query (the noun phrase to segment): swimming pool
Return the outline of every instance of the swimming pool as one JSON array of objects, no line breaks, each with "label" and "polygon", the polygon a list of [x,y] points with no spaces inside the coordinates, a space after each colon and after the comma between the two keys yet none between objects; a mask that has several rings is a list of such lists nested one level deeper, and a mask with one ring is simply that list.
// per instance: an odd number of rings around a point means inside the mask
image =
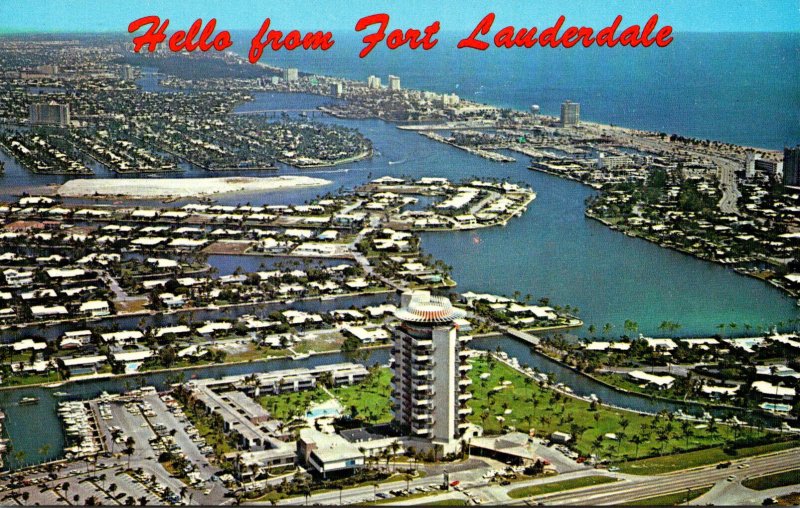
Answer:
[{"label": "swimming pool", "polygon": [[321,407],[310,410],[306,412],[306,418],[312,418],[314,419],[322,417],[328,417],[332,416],[337,417],[341,415],[341,412],[339,408],[329,407]]},{"label": "swimming pool", "polygon": [[787,404],[769,403],[765,402],[760,405],[761,408],[766,410],[778,412],[789,412],[792,408],[792,406]]}]

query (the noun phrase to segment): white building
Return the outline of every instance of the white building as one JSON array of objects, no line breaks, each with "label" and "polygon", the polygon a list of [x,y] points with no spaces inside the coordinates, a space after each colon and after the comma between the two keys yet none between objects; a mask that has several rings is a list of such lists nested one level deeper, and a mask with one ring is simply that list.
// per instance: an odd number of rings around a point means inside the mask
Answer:
[{"label": "white building", "polygon": [[287,68],[283,70],[283,79],[288,82],[295,81],[299,80],[298,79],[298,69],[296,68]]},{"label": "white building", "polygon": [[369,75],[367,83],[368,83],[368,88],[373,89],[380,89],[381,87],[381,78],[373,75]]},{"label": "white building", "polygon": [[365,456],[358,448],[358,446],[335,434],[327,434],[310,428],[300,429],[300,438],[298,442],[298,452],[304,463],[312,468],[324,477],[331,473],[339,473],[356,469],[364,466]]},{"label": "white building", "polygon": [[110,315],[110,308],[107,301],[99,300],[94,300],[82,303],[79,308],[79,313],[83,315],[88,315],[94,317],[101,317]]},{"label": "white building", "polygon": [[397,76],[393,75],[389,75],[388,78],[389,82],[388,86],[389,90],[397,91],[401,90],[400,82],[400,78]]},{"label": "white building", "polygon": [[402,297],[402,306],[394,315],[402,322],[394,329],[393,362],[393,399],[394,425],[415,437],[427,440],[434,444],[442,445],[445,453],[456,451],[459,440],[468,426],[467,417],[472,410],[466,405],[471,396],[466,389],[472,382],[467,375],[471,367],[467,362],[467,356],[464,346],[470,337],[459,337],[454,320],[464,317],[465,312],[452,306],[448,299],[433,296],[427,291],[406,292]]}]

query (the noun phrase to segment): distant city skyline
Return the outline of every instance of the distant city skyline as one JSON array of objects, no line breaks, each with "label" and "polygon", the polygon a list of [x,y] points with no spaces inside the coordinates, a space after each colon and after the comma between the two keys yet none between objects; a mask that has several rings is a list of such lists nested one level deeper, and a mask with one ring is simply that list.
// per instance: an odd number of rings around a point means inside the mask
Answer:
[{"label": "distant city skyline", "polygon": [[532,2],[521,0],[507,0],[490,5],[480,2],[376,2],[367,0],[329,1],[293,0],[282,3],[275,3],[234,0],[224,3],[208,0],[173,2],[162,0],[146,0],[138,2],[99,2],[95,0],[75,0],[67,2],[54,2],[46,0],[4,0],[0,5],[0,33],[99,32],[125,32],[130,21],[146,15],[157,15],[171,20],[171,28],[186,28],[195,19],[217,18],[219,29],[238,30],[256,29],[264,18],[271,17],[274,28],[286,30],[294,29],[352,30],[360,17],[379,12],[390,13],[392,27],[404,28],[424,26],[435,20],[441,21],[442,31],[469,30],[488,12],[497,13],[497,28],[510,24],[519,27],[549,25],[561,15],[566,16],[568,23],[593,27],[604,27],[619,13],[630,23],[643,23],[653,14],[659,14],[662,24],[671,24],[676,32],[800,32],[800,7],[796,0],[710,0],[697,3],[690,0],[618,1],[580,0],[572,2]]}]

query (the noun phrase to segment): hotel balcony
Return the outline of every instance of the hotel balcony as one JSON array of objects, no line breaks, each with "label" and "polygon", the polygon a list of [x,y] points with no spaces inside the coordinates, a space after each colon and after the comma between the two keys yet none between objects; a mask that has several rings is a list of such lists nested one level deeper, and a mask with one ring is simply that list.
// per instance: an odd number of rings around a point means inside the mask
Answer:
[{"label": "hotel balcony", "polygon": [[465,379],[460,379],[458,382],[459,386],[468,386],[472,384],[473,384],[472,380],[468,378],[463,378]]},{"label": "hotel balcony", "polygon": [[429,356],[428,359],[424,360],[412,359],[412,369],[427,370],[432,369],[436,366],[436,362]]},{"label": "hotel balcony", "polygon": [[458,339],[462,344],[468,342],[472,340],[472,336],[468,335],[459,335]]},{"label": "hotel balcony", "polygon": [[412,425],[412,434],[420,436],[427,435],[431,434],[432,430],[427,426],[421,427],[417,427]]},{"label": "hotel balcony", "polygon": [[471,425],[469,422],[461,422],[463,423],[459,423],[457,427],[458,427],[459,430],[463,430],[467,428]]},{"label": "hotel balcony", "polygon": [[471,356],[471,352],[469,350],[465,349],[461,349],[458,353],[459,357],[460,357],[463,359],[465,359]]},{"label": "hotel balcony", "polygon": [[426,362],[432,360],[433,356],[430,354],[418,354],[414,353],[412,356],[412,361],[415,362]]},{"label": "hotel balcony", "polygon": [[471,393],[467,392],[466,393],[462,393],[458,395],[458,400],[461,401],[465,401],[469,400],[473,398],[473,396]]},{"label": "hotel balcony", "polygon": [[431,406],[432,404],[432,399],[428,398],[424,398],[420,399],[417,399],[412,403],[416,406]]},{"label": "hotel balcony", "polygon": [[463,364],[458,367],[459,372],[469,372],[471,369],[472,371],[472,366],[469,364]]},{"label": "hotel balcony", "polygon": [[433,347],[433,343],[432,339],[420,339],[412,338],[411,344],[415,347]]},{"label": "hotel balcony", "polygon": [[426,379],[433,380],[433,372],[428,369],[422,370],[412,369],[412,379]]},{"label": "hotel balcony", "polygon": [[413,412],[412,415],[412,419],[416,421],[431,421],[433,420],[433,416],[431,413],[427,412]]},{"label": "hotel balcony", "polygon": [[472,414],[473,411],[472,408],[466,407],[464,408],[459,408],[458,413],[461,416]]}]

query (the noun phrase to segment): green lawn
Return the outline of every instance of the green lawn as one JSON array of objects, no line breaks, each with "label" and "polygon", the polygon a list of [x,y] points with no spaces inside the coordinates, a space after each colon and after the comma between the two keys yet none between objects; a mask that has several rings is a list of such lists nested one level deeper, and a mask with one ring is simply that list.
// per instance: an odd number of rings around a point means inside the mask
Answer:
[{"label": "green lawn", "polygon": [[[675,506],[697,498],[704,494],[712,488],[710,487],[705,487],[698,489],[691,489],[689,492],[685,491],[637,500],[622,504],[629,506]],[[688,494],[688,501],[687,498],[687,492]]]},{"label": "green lawn", "polygon": [[312,390],[305,390],[297,392],[289,392],[276,395],[265,395],[258,398],[258,401],[274,418],[282,420],[289,420],[298,417],[304,416],[307,408],[313,403],[317,403],[325,401],[331,397],[321,388],[316,388]]},{"label": "green lawn", "polygon": [[[351,408],[355,407],[357,418],[369,423],[385,423],[391,421],[391,371],[385,367],[376,371],[376,374],[357,384],[330,389],[331,393],[338,399],[344,409],[345,414],[351,414]],[[284,420],[289,419],[293,416],[302,416],[310,405],[331,399],[326,391],[321,388],[316,389],[273,395],[266,395],[258,398],[258,402],[270,412],[275,418]]]},{"label": "green lawn", "polygon": [[800,446],[800,441],[781,442],[745,448],[736,450],[736,455],[729,455],[721,447],[717,447],[669,456],[656,457],[619,464],[620,470],[626,473],[646,475],[658,474],[727,461],[733,459],[769,453],[795,447]]},{"label": "green lawn", "polygon": [[[734,437],[734,430],[718,423],[713,430],[695,428],[698,422],[691,423],[671,420],[670,415],[646,415],[600,406],[592,410],[589,402],[566,396],[542,387],[532,379],[504,364],[481,357],[472,361],[473,368],[470,374],[473,397],[468,403],[472,409],[471,421],[483,426],[486,433],[497,434],[510,425],[520,431],[536,430],[537,435],[548,436],[555,431],[564,431],[576,437],[575,449],[585,455],[593,454],[618,462],[633,459],[640,456],[663,455],[724,444]],[[752,429],[744,429],[738,432],[740,438],[764,436],[763,432]],[[616,440],[604,436],[609,433],[617,434]],[[479,379],[483,373],[490,373],[489,379]],[[505,421],[497,421],[500,415]],[[635,439],[643,440],[636,445]]]},{"label": "green lawn", "polygon": [[468,506],[468,502],[463,499],[447,499],[433,502],[425,503],[428,506]]},{"label": "green lawn", "polygon": [[800,484],[800,469],[793,469],[793,470],[747,479],[741,483],[746,487],[755,490],[766,490],[774,488]]},{"label": "green lawn", "polygon": [[358,418],[370,423],[385,423],[391,421],[392,417],[391,410],[391,386],[392,374],[388,368],[381,368],[374,374],[361,383],[350,386],[345,386],[333,389],[332,392],[340,402],[346,414],[350,413],[354,405]]},{"label": "green lawn", "polygon": [[582,477],[566,480],[551,482],[527,487],[523,487],[511,490],[507,493],[512,499],[517,499],[548,494],[556,492],[615,482],[618,480],[612,477],[595,475]]}]

